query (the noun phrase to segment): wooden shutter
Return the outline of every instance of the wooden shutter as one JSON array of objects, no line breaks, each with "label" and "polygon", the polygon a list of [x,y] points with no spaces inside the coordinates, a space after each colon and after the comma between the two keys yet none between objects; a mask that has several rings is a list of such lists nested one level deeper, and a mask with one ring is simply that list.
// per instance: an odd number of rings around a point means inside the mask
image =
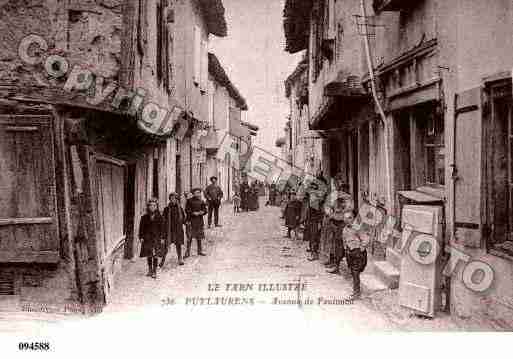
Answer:
[{"label": "wooden shutter", "polygon": [[56,212],[55,173],[51,116],[0,116],[0,263],[14,262],[23,263],[39,262],[44,263],[54,263],[59,261],[59,248],[58,225]]},{"label": "wooden shutter", "polygon": [[146,49],[147,41],[147,30],[148,26],[147,17],[147,0],[139,0],[137,31],[137,45],[138,51],[140,55],[144,55]]},{"label": "wooden shutter", "polygon": [[481,88],[475,88],[456,95],[455,100],[455,124],[454,128],[455,154],[455,162],[452,166],[452,176],[456,178],[454,189],[454,228],[456,241],[468,247],[479,248],[481,244],[481,189],[482,153],[481,98]]},{"label": "wooden shutter", "polygon": [[202,56],[201,47],[201,28],[195,24],[194,29],[193,60],[193,70],[194,68],[193,76],[193,80],[195,84],[199,86],[201,82],[201,54]]}]

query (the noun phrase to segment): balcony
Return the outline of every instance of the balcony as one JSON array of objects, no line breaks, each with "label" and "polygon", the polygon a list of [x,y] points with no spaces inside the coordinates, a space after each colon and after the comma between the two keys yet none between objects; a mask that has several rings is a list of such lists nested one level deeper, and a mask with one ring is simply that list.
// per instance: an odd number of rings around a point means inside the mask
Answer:
[{"label": "balcony", "polygon": [[369,96],[361,84],[359,76],[347,76],[343,81],[337,80],[328,83],[324,88],[324,96],[331,97],[339,97],[351,100],[356,100],[362,98],[367,98]]},{"label": "balcony", "polygon": [[415,1],[407,0],[374,0],[373,3],[374,12],[379,13],[383,11],[399,11],[403,10],[408,7],[411,7],[414,2],[415,4]]}]

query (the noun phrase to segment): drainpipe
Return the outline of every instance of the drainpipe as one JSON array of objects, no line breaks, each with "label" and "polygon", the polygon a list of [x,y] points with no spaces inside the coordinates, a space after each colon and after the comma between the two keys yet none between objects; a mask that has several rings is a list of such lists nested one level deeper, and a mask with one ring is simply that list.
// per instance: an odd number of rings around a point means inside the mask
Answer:
[{"label": "drainpipe", "polygon": [[[389,205],[389,210],[391,213],[393,206],[393,198],[391,178],[391,169],[390,165],[391,151],[389,137],[391,125],[387,119],[382,106],[379,100],[377,93],[375,78],[370,46],[369,39],[367,35],[368,28],[367,27],[367,23],[365,23],[365,33],[364,40],[368,69],[370,78],[372,95],[382,122],[384,126],[385,148],[385,161],[386,171],[385,176],[387,184],[386,186],[387,190],[387,201]],[[365,0],[360,0],[361,14],[362,18],[367,22],[367,17],[365,4]]]}]

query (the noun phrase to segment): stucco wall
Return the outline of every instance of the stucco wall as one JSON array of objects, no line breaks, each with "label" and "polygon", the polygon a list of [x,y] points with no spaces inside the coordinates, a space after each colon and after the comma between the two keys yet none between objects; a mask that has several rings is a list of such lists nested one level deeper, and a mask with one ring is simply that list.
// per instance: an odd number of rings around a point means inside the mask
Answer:
[{"label": "stucco wall", "polygon": [[[343,80],[346,75],[363,76],[366,71],[365,67],[362,36],[359,34],[357,26],[355,25],[353,15],[360,13],[360,9],[359,0],[335,1],[335,29],[338,29],[338,23],[342,26],[343,34],[336,32],[337,36],[335,49],[341,47],[339,59],[335,58],[331,63],[326,58],[323,62],[323,66],[318,78],[314,82],[313,73],[313,55],[311,52],[309,61],[310,70],[309,103],[311,115],[315,115],[319,109],[323,104],[324,99],[323,92],[324,86],[331,81],[337,80],[337,76]],[[313,31],[310,32],[310,48],[312,48],[313,36]]]},{"label": "stucco wall", "polygon": [[[175,87],[176,91],[174,97],[183,107],[192,112],[195,118],[201,121],[208,121],[208,93],[201,94],[200,87],[194,84],[194,32],[195,24],[201,29],[201,35],[203,40],[208,40],[208,35],[205,23],[197,1],[193,0],[177,0],[175,7],[175,25],[176,31],[175,35],[174,62],[176,64],[175,79]],[[202,51],[205,57],[204,62],[208,64],[208,51]]]},{"label": "stucco wall", "polygon": [[[410,10],[402,12],[382,12],[376,20],[386,27],[378,30],[376,38],[372,43],[376,65],[388,62],[427,40],[438,38],[438,48],[439,74],[442,80],[444,118],[445,122],[446,174],[446,219],[447,225],[446,240],[452,247],[469,256],[469,260],[483,261],[493,268],[495,275],[493,287],[482,293],[473,292],[466,287],[462,279],[463,264],[459,265],[451,278],[451,312],[460,317],[491,321],[500,326],[513,325],[513,307],[510,299],[513,294],[513,262],[487,253],[484,241],[480,237],[481,245],[476,248],[465,247],[461,240],[454,239],[452,224],[454,220],[452,210],[455,204],[457,220],[480,224],[483,214],[482,182],[483,176],[481,165],[482,161],[483,114],[479,97],[476,104],[479,108],[462,116],[458,121],[468,121],[467,132],[455,139],[454,127],[455,123],[454,99],[456,95],[471,89],[481,90],[484,85],[483,78],[502,72],[511,70],[513,54],[512,3],[504,0],[494,1],[465,0],[445,1],[423,0]],[[454,162],[454,140],[457,148],[466,158],[457,158],[455,163],[460,169],[458,186],[464,186],[463,196],[455,198],[451,166]]]}]

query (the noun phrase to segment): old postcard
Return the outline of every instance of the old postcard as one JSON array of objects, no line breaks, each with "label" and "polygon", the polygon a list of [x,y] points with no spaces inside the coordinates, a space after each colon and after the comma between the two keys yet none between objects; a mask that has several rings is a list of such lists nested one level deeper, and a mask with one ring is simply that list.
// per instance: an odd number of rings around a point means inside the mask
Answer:
[{"label": "old postcard", "polygon": [[[493,0],[0,0],[0,336],[7,340],[0,354],[49,353],[55,355],[146,353],[149,349],[178,356],[176,352],[248,356],[279,338],[293,346],[294,356],[333,355],[326,351],[307,351],[303,345],[325,339],[342,348],[339,355],[382,355],[381,349],[403,349],[404,334],[397,346],[344,335],[350,333],[387,333],[422,332],[510,332],[513,328],[513,2]],[[258,348],[234,352],[218,343],[231,330],[231,341],[259,343]],[[428,338],[405,354],[433,354]],[[179,348],[184,335],[192,344]]]}]

